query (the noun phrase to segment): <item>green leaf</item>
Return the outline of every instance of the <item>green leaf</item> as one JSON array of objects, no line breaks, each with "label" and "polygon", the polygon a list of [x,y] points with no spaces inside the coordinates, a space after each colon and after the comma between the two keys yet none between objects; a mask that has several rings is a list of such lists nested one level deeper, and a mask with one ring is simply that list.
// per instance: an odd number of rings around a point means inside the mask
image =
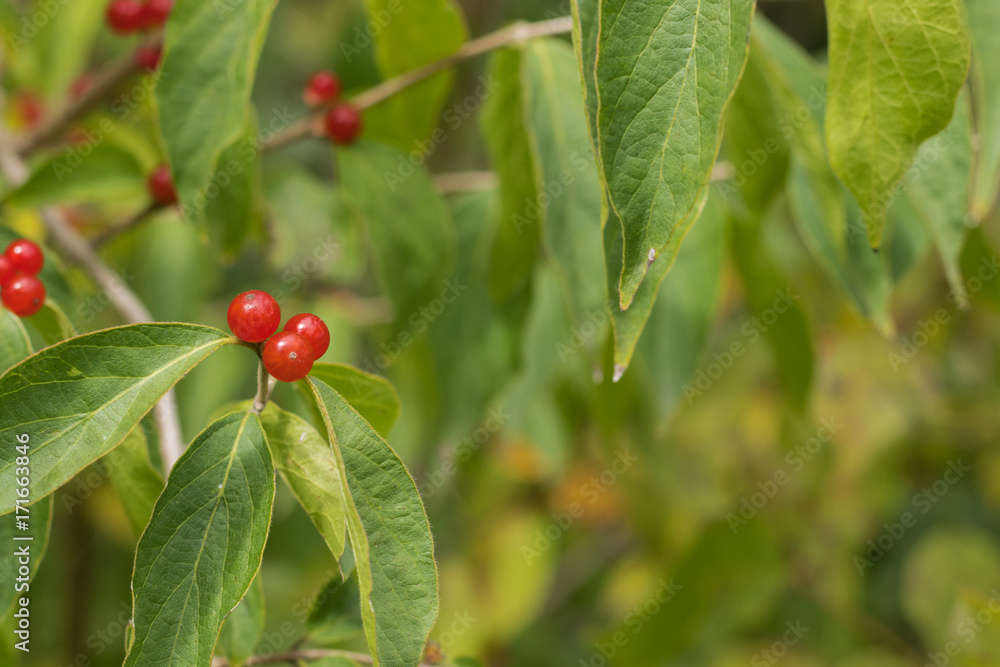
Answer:
[{"label": "green leaf", "polygon": [[400,398],[392,383],[380,376],[364,372],[346,364],[316,363],[313,367],[309,375],[326,383],[338,392],[363,417],[381,437],[387,438],[400,413]]},{"label": "green leaf", "polygon": [[976,221],[983,221],[996,202],[1000,183],[1000,75],[994,65],[1000,61],[1000,42],[995,38],[1000,32],[1000,6],[992,0],[966,0],[972,43],[972,61],[970,79],[979,146],[971,206],[973,216]]},{"label": "green leaf", "polygon": [[[364,0],[369,14],[380,28],[375,34],[375,50],[378,69],[383,78],[389,78],[418,68],[446,57],[457,51],[467,36],[464,18],[458,5],[452,0]],[[395,95],[366,111],[367,136],[393,145],[407,153],[415,149],[424,151],[418,141],[426,140],[441,117],[441,109],[454,84],[454,73],[449,70],[435,75]]]},{"label": "green leaf", "polygon": [[[18,559],[11,553],[26,544],[30,550],[31,559],[30,563],[29,582],[34,578],[46,552],[51,531],[53,511],[53,497],[51,496],[29,507],[27,514],[18,513],[16,517],[12,515],[0,517],[0,539],[11,551],[0,560],[0,579],[4,584],[0,589],[0,619],[7,618],[14,609],[16,600],[24,594],[15,591],[15,580],[17,576]],[[16,519],[28,522],[29,530],[22,530],[17,527]],[[14,541],[19,537],[30,537],[32,540]],[[15,449],[12,442],[10,449]],[[13,473],[8,479],[13,480]],[[13,481],[8,485],[13,486]]]},{"label": "green leaf", "polygon": [[152,465],[149,454],[147,440],[141,426],[137,426],[122,442],[119,446],[110,451],[103,459],[113,486],[118,495],[136,537],[140,537],[149,522],[156,501],[164,487],[163,477]]},{"label": "green leaf", "polygon": [[893,188],[904,176],[922,143],[947,127],[969,67],[970,43],[963,3],[953,0],[930,0],[902,3],[895,0],[826,0],[830,40],[829,97],[826,118],[826,137],[833,169],[853,194],[862,209],[871,246],[879,247]]},{"label": "green leaf", "polygon": [[[544,247],[552,258],[567,292],[574,327],[586,321],[605,318],[607,298],[602,247],[602,215],[601,187],[588,132],[586,117],[582,110],[583,100],[577,80],[577,65],[571,47],[564,42],[552,39],[539,39],[528,43],[523,51],[526,121],[532,156],[540,190],[548,196],[538,199]],[[595,348],[601,341],[601,336],[592,336],[586,342],[587,348]]]},{"label": "green leaf", "polygon": [[8,195],[9,201],[15,205],[35,207],[55,204],[105,202],[115,202],[119,200],[141,200],[146,194],[146,176],[142,167],[133,155],[117,147],[102,144],[93,147],[87,157],[80,157],[77,151],[71,150],[44,163],[35,170],[27,182]]},{"label": "green leaf", "polygon": [[47,48],[43,55],[44,86],[47,97],[61,99],[66,93],[73,80],[80,74],[84,65],[89,59],[95,42],[104,25],[105,0],[78,0],[55,6],[54,10],[37,2],[33,8],[52,13],[46,17],[49,25],[45,35],[47,39]]},{"label": "green leaf", "polygon": [[362,632],[363,626],[360,610],[357,569],[345,581],[335,575],[317,594],[312,603],[306,623],[310,641],[329,645],[342,642]]},{"label": "green leaf", "polygon": [[336,457],[329,444],[309,423],[296,415],[282,410],[271,402],[262,414],[261,419],[275,465],[299,502],[308,514],[336,560],[339,560],[344,551],[346,529],[343,484]]},{"label": "green leaf", "polygon": [[258,417],[250,412],[237,412],[216,421],[198,436],[174,466],[148,526],[138,544],[133,581],[135,638],[124,663],[125,667],[169,663],[209,667],[223,621],[246,593],[259,569],[268,532],[274,495],[274,470]]},{"label": "green leaf", "polygon": [[526,129],[529,122],[526,115],[525,100],[526,92],[522,77],[523,52],[517,48],[506,48],[496,52],[491,59],[489,78],[497,83],[497,91],[486,100],[479,121],[493,166],[500,178],[500,199],[499,218],[491,263],[491,291],[496,301],[503,302],[528,282],[536,259],[540,237],[539,214],[539,184],[529,138]]},{"label": "green leaf", "polygon": [[427,519],[414,481],[394,451],[338,393],[321,381],[308,379],[309,384],[340,465],[342,478],[348,480],[346,490],[348,532],[356,559],[365,632],[375,665],[414,665],[419,662],[427,637],[435,622],[439,606],[433,541]]},{"label": "green leaf", "polygon": [[666,421],[683,395],[684,388],[696,372],[717,315],[726,255],[725,208],[719,201],[719,194],[713,193],[700,220],[679,252],[672,274],[673,278],[663,285],[656,299],[637,350],[638,358],[634,372],[644,374],[654,389],[652,393],[658,409],[656,413],[662,422]]},{"label": "green leaf", "polygon": [[221,630],[217,644],[218,652],[229,660],[231,664],[239,665],[246,661],[252,654],[263,634],[265,617],[264,594],[260,575],[258,574],[244,597],[227,618]]},{"label": "green leaf", "polygon": [[[665,253],[657,257],[651,264],[648,278],[640,285],[628,310],[619,310],[612,305],[612,322],[614,334],[614,381],[618,381],[629,367],[637,344],[652,310],[661,284],[673,265],[680,249],[680,243],[703,212],[707,202],[710,189],[707,185],[701,195],[698,205],[691,213],[688,219],[681,221],[675,232],[676,243],[672,243]],[[623,239],[620,224],[606,224],[604,230],[604,243],[608,292],[613,294],[620,275]]]},{"label": "green leaf", "polygon": [[591,131],[603,173],[614,224],[621,224],[624,238],[619,286],[621,308],[628,309],[647,272],[650,254],[673,256],[697,210],[718,152],[724,111],[742,73],[754,0],[680,0],[667,4],[630,3],[625,0],[578,0],[578,48],[584,73],[592,70],[594,103],[589,99],[590,75],[585,73]]},{"label": "green leaf", "polygon": [[[11,369],[0,378],[0,438],[10,442],[17,434],[28,433],[31,438],[32,459],[31,498],[36,501],[51,493],[81,470],[117,446],[166,391],[198,363],[218,348],[235,340],[217,329],[186,324],[140,324],[102,331],[74,338],[43,350]],[[0,491],[0,515],[14,510],[14,487],[6,484]],[[15,456],[13,449],[5,447],[0,453],[0,475],[10,475]]]},{"label": "green leaf", "polygon": [[47,344],[54,344],[78,335],[74,326],[65,313],[53,300],[47,299],[42,308],[34,315],[27,319],[29,323]]},{"label": "green leaf", "polygon": [[222,151],[218,160],[218,167],[213,176],[213,181],[206,191],[206,202],[204,213],[208,229],[208,236],[213,245],[220,250],[224,257],[231,258],[241,250],[248,237],[260,230],[262,222],[259,193],[261,178],[260,152],[256,145],[258,133],[255,123],[250,122],[243,137]]},{"label": "green leaf", "polygon": [[[343,191],[356,205],[367,224],[373,248],[388,294],[396,308],[397,320],[405,324],[411,316],[418,316],[417,309],[450,290],[446,280],[454,259],[455,239],[449,211],[443,199],[434,188],[429,176],[423,168],[412,168],[403,155],[389,148],[371,143],[360,143],[352,147],[337,151]],[[399,172],[401,163],[411,168],[412,172]]]},{"label": "green leaf", "polygon": [[903,182],[906,195],[919,218],[930,232],[942,261],[951,289],[958,295],[964,292],[963,278],[959,264],[967,229],[966,225],[973,168],[973,144],[971,116],[968,97],[962,94],[952,121],[946,130],[921,146],[914,163]]},{"label": "green leaf", "polygon": [[221,167],[220,156],[244,135],[251,119],[251,94],[258,62],[276,0],[229,0],[225,2],[204,2],[200,0],[178,0],[166,28],[162,72],[155,91],[160,127],[177,188],[182,211],[189,221],[203,223],[207,192],[216,171]]},{"label": "green leaf", "polygon": [[9,311],[0,306],[0,374],[4,373],[30,355],[32,351],[30,339],[20,319]]}]

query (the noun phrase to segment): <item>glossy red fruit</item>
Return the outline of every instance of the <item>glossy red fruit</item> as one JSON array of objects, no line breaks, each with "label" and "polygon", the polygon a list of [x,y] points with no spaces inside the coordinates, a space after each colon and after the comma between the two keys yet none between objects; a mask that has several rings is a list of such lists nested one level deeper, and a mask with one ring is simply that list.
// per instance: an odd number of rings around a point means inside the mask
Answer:
[{"label": "glossy red fruit", "polygon": [[46,300],[46,291],[44,285],[36,276],[20,273],[0,287],[0,297],[5,308],[20,317],[30,317],[40,310]]},{"label": "glossy red fruit", "polygon": [[311,77],[303,94],[303,99],[308,106],[314,107],[335,101],[339,98],[341,91],[341,84],[340,80],[333,72],[327,71],[319,71]]},{"label": "glossy red fruit", "polygon": [[134,59],[137,65],[141,68],[148,71],[153,71],[158,68],[162,55],[162,45],[142,45],[135,50]]},{"label": "glossy red fruit", "polygon": [[42,269],[44,265],[44,252],[37,244],[25,239],[20,239],[10,244],[6,250],[5,255],[10,261],[15,270],[28,275],[37,275]]},{"label": "glossy red fruit", "polygon": [[329,348],[330,342],[330,333],[328,328],[321,318],[313,314],[303,313],[295,316],[289,320],[283,328],[284,331],[298,333],[308,340],[314,352],[314,360],[321,358]]},{"label": "glossy red fruit", "polygon": [[302,379],[307,376],[313,365],[315,359],[314,352],[308,340],[303,336],[293,332],[283,331],[276,334],[266,342],[262,352],[262,359],[265,369],[278,380],[284,382],[294,382]]},{"label": "glossy red fruit", "polygon": [[347,145],[354,143],[357,139],[361,132],[363,123],[360,110],[353,105],[344,103],[334,106],[327,114],[325,120],[325,127],[328,135],[336,144]]},{"label": "glossy red fruit", "polygon": [[168,205],[177,202],[177,195],[170,169],[167,165],[160,165],[154,169],[148,178],[147,184],[149,193],[155,203],[161,205]]},{"label": "glossy red fruit", "polygon": [[6,283],[13,278],[17,271],[10,259],[5,255],[0,255],[0,286]]},{"label": "glossy red fruit", "polygon": [[142,28],[144,20],[144,7],[136,0],[111,0],[106,11],[106,20],[109,27],[114,31],[120,34],[129,34]]},{"label": "glossy red fruit", "polygon": [[227,319],[231,331],[241,340],[254,343],[263,342],[273,335],[279,327],[281,318],[280,306],[270,294],[257,290],[245,292],[235,297],[228,308]]},{"label": "glossy red fruit", "polygon": [[148,28],[154,28],[162,26],[167,20],[174,6],[174,0],[147,0],[143,6],[143,25]]}]

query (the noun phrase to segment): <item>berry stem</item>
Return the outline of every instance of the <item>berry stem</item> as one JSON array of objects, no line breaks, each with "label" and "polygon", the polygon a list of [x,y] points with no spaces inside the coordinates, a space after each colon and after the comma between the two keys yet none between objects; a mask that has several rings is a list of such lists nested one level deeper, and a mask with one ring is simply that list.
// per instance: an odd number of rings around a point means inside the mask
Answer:
[{"label": "berry stem", "polygon": [[122,234],[140,225],[150,215],[164,206],[154,203],[150,203],[147,207],[127,218],[122,222],[107,229],[91,241],[91,244],[94,249],[99,249]]},{"label": "berry stem", "polygon": [[[110,96],[125,80],[139,69],[131,52],[128,55],[112,63],[91,76],[91,85],[77,98],[69,100],[65,105],[43,121],[36,129],[18,140],[15,145],[16,152],[23,157],[61,137],[71,125],[84,116],[95,106]],[[161,44],[162,38],[158,37],[149,42],[147,46],[155,46]]]},{"label": "berry stem", "polygon": [[[507,45],[543,36],[570,33],[573,24],[570,16],[533,23],[518,22],[497,31],[467,42],[454,54],[424,66],[389,79],[348,101],[360,109],[367,109],[420,82],[463,61]],[[312,134],[317,120],[321,124],[325,108],[276,135],[264,145],[264,150],[273,150],[287,145]]]},{"label": "berry stem", "polygon": [[258,386],[257,393],[254,399],[253,410],[258,415],[262,413],[270,399],[275,383],[264,366],[263,362],[260,361],[258,371]]}]

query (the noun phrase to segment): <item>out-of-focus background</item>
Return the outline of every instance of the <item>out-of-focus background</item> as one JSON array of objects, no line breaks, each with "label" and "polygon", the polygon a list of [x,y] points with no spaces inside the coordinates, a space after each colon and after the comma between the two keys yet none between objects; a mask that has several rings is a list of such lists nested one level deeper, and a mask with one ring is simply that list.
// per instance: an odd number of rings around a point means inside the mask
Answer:
[{"label": "out-of-focus background", "polygon": [[[396,322],[373,273],[361,221],[336,187],[332,154],[325,142],[305,142],[264,157],[264,218],[249,247],[225,264],[216,264],[193,230],[168,212],[111,244],[104,256],[160,319],[224,325],[225,305],[242,289],[279,291],[285,312],[316,311],[332,326],[333,344],[327,359],[387,375],[398,387],[404,411],[390,438],[421,488],[437,544],[442,608],[434,637],[449,657],[469,656],[496,666],[698,665],[1000,665],[1000,391],[1000,267],[993,249],[1000,244],[996,214],[969,233],[960,261],[969,307],[959,307],[924,231],[900,246],[883,299],[888,314],[879,327],[862,317],[816,257],[795,216],[809,213],[782,192],[770,204],[749,258],[740,216],[745,155],[752,155],[740,118],[753,125],[754,89],[748,76],[734,108],[721,158],[736,169],[723,177],[665,285],[678,307],[653,316],[631,368],[616,385],[607,374],[596,379],[583,342],[592,332],[571,330],[560,315],[560,293],[554,277],[540,267],[529,296],[504,308],[491,305],[480,270],[489,257],[490,189],[449,195],[459,239],[456,279],[471,290],[441,312]],[[50,548],[33,585],[34,650],[21,664],[83,667],[121,664],[130,609],[129,573],[136,540],[109,484],[95,465],[58,493]],[[313,70],[334,68],[352,93],[379,81],[360,1],[282,0],[267,40],[254,97],[262,127],[276,113],[302,117],[301,89]],[[280,487],[261,577],[267,612],[262,651],[286,650],[303,634],[309,602],[335,570],[326,547],[286,488]],[[75,76],[135,46],[108,33],[97,17],[88,29],[98,37],[84,59],[66,63],[54,21],[19,55],[8,54],[7,91],[33,91],[48,109],[58,104]],[[425,160],[432,174],[490,171],[476,91],[489,59],[463,62],[440,124],[446,135]],[[253,396],[255,365],[247,350],[226,348],[194,371],[178,388],[182,420],[189,440],[224,406]],[[515,20],[536,21],[569,14],[566,0],[462,0],[470,36],[483,35]],[[758,10],[823,64],[826,31],[822,1],[761,1]],[[681,272],[685,262],[703,262],[715,248],[722,266],[716,306],[705,317],[706,346],[693,345],[678,319],[698,314],[697,272]],[[82,295],[76,317],[87,330],[119,324],[103,296],[76,275]],[[74,207],[81,230],[121,217],[112,206]],[[749,304],[746,275],[765,275],[764,307]],[[23,230],[37,224],[29,210],[8,209],[4,223]],[[151,112],[141,105],[120,132],[141,134]],[[347,620],[338,646],[363,649],[363,639]],[[399,330],[429,330],[412,345],[398,345]],[[814,364],[811,377],[798,378],[797,353]],[[790,399],[787,388],[801,380],[811,392]],[[6,120],[17,127],[25,106],[14,103]],[[295,394],[282,388],[276,400],[295,404]],[[772,325],[788,337],[768,344]],[[802,321],[784,319],[793,302]],[[17,8],[5,0],[7,21]]]}]

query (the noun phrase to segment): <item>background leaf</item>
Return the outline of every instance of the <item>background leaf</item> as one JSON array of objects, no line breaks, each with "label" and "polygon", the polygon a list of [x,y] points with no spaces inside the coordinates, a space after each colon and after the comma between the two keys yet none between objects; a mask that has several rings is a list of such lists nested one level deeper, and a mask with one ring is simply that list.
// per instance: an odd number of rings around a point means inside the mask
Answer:
[{"label": "background leaf", "polygon": [[265,622],[265,609],[263,588],[259,572],[246,594],[228,616],[221,630],[217,644],[217,653],[224,655],[232,664],[241,664],[252,655],[264,632]]},{"label": "background leaf", "polygon": [[26,183],[9,195],[11,202],[23,206],[40,206],[70,203],[110,202],[120,200],[142,200],[146,195],[146,175],[142,166],[132,154],[111,145],[98,145],[93,147],[87,156],[73,159],[77,152],[72,150],[45,162],[37,168]]},{"label": "background leaf", "polygon": [[141,427],[137,425],[119,446],[110,451],[103,460],[107,468],[108,474],[137,539],[141,536],[152,515],[155,503],[164,487],[164,479],[160,472],[153,467],[150,459],[147,440]]},{"label": "background leaf", "polygon": [[826,134],[832,168],[855,196],[864,214],[871,246],[878,247],[893,189],[909,168],[921,143],[945,128],[952,117],[955,101],[968,72],[970,42],[963,3],[952,0],[933,0],[917,3],[899,3],[894,0],[827,0],[830,41],[829,98],[826,119]]},{"label": "background leaf", "polygon": [[259,568],[269,528],[274,492],[274,470],[258,417],[251,412],[236,412],[216,421],[198,436],[174,466],[148,526],[138,545],[133,580],[135,638],[124,663],[126,667],[178,660],[196,667],[209,667],[223,621],[246,593]]}]

